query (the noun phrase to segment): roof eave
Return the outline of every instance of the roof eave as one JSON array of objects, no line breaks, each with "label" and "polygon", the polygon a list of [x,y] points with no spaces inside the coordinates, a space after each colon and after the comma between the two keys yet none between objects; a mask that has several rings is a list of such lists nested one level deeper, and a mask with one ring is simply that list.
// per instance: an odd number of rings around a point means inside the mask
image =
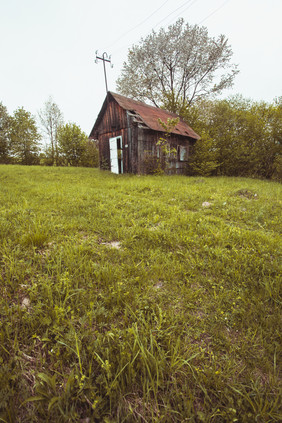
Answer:
[{"label": "roof eave", "polygon": [[[127,111],[134,110],[124,104],[124,99],[129,102],[132,101],[132,106],[136,106],[134,109],[137,114],[139,115],[143,122],[150,130],[165,133],[165,129],[159,124],[156,126],[152,126],[149,119],[143,118],[145,117],[140,114],[140,110],[138,106],[152,108],[152,110],[157,109],[153,106],[148,105],[145,103],[139,102],[135,100],[127,98],[118,94],[109,91],[104,101],[101,109],[98,115],[94,125],[91,131],[89,138],[94,138],[95,140],[98,136],[98,127],[102,119],[107,107],[107,105],[111,98],[113,100],[124,110]],[[189,129],[183,133],[183,127],[182,130],[178,129],[171,131],[172,134],[183,137],[196,140],[196,141],[201,138],[194,130],[181,119],[181,124],[185,124]],[[167,113],[173,117],[180,117],[173,113],[161,109],[159,110]]]},{"label": "roof eave", "polygon": [[96,139],[98,135],[98,131],[97,130],[100,123],[106,110],[107,105],[109,101],[110,95],[113,99],[111,92],[108,92],[101,108],[96,120],[92,129],[90,133],[89,138]]}]

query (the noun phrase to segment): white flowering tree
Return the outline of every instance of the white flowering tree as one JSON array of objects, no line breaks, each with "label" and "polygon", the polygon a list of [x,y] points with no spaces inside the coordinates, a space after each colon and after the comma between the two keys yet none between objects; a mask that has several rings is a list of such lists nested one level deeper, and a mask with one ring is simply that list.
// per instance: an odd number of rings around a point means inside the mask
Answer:
[{"label": "white flowering tree", "polygon": [[180,112],[182,108],[188,106],[197,99],[220,93],[225,89],[231,87],[238,71],[236,65],[231,63],[233,53],[226,37],[222,34],[216,38],[209,37],[207,29],[201,26],[185,24],[183,19],[179,19],[175,24],[169,26],[167,30],[162,28],[158,33],[154,31],[136,45],[129,49],[127,61],[124,63],[121,75],[117,81],[117,89],[122,94],[141,101],[149,101],[158,107],[164,106],[173,112]]}]

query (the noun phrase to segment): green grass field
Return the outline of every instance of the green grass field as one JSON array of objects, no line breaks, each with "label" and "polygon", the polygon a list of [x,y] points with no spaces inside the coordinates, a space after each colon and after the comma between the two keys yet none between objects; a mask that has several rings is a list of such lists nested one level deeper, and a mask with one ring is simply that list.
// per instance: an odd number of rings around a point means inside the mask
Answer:
[{"label": "green grass field", "polygon": [[274,182],[237,178],[196,178],[168,176],[146,176],[114,175],[94,169],[0,166],[0,422],[106,422],[281,422],[281,332],[281,184]]}]

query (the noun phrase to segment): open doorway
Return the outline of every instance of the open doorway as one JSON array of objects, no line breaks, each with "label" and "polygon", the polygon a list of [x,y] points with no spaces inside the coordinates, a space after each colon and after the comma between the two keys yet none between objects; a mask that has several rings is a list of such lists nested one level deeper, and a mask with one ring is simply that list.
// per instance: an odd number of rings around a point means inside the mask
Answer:
[{"label": "open doorway", "polygon": [[122,140],[122,136],[117,136],[119,137],[114,137],[109,139],[110,152],[111,170],[112,173],[121,174],[123,173],[123,157]]}]

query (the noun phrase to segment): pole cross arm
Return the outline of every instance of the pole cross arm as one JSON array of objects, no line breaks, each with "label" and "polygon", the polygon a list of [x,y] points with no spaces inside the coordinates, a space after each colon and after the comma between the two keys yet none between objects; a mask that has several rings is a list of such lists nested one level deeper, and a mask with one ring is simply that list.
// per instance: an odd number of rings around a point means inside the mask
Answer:
[{"label": "pole cross arm", "polygon": [[102,57],[100,56],[98,56],[98,49],[96,52],[96,56],[95,63],[99,64],[98,63],[98,60],[101,60],[103,62],[104,74],[105,79],[106,93],[108,92],[107,77],[106,73],[106,69],[105,62],[110,63],[111,67],[113,67],[113,64],[111,62],[111,55],[109,56],[105,51],[102,55]]}]

